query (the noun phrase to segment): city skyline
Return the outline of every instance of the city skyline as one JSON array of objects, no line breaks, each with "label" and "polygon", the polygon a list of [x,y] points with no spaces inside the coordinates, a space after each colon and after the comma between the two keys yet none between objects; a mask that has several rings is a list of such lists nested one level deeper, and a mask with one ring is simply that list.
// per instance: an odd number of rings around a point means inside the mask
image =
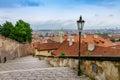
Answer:
[{"label": "city skyline", "polygon": [[86,21],[84,29],[98,29],[109,28],[120,27],[119,19],[120,17],[119,12],[120,14],[120,5],[119,7],[120,0],[1,0],[0,3],[0,24],[4,23],[6,20],[14,23],[19,19],[21,19],[25,21],[30,23],[32,28],[35,29],[61,29],[62,27],[65,29],[77,29],[76,21],[78,20],[80,15],[82,15],[84,20]]}]

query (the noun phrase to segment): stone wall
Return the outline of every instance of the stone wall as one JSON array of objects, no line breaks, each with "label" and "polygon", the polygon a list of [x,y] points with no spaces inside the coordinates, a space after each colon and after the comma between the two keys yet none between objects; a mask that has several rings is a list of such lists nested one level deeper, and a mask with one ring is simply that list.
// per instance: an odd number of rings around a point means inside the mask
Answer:
[{"label": "stone wall", "polygon": [[87,74],[92,77],[93,77],[98,80],[120,80],[120,62],[105,61],[91,61],[85,60],[87,61],[82,61],[82,68],[86,74]]},{"label": "stone wall", "polygon": [[30,55],[34,53],[34,49],[32,45],[32,44],[27,43],[25,44],[20,44],[18,48],[17,47],[18,53],[18,57],[20,57]]},{"label": "stone wall", "polygon": [[[86,60],[82,60],[81,63],[81,68],[83,72],[83,73],[88,75],[96,80],[120,80],[120,62],[105,61],[94,61]],[[39,57],[40,60],[44,60],[43,59],[48,61],[53,67],[68,67],[72,68],[76,70],[78,69],[78,60],[76,59],[72,59],[58,58],[53,58],[43,57]]]},{"label": "stone wall", "polygon": [[5,62],[7,60],[16,59],[14,58],[25,56],[33,53],[34,49],[32,45],[32,44],[27,43],[25,44],[21,44],[18,42],[8,38],[1,36],[0,37],[0,62]]}]

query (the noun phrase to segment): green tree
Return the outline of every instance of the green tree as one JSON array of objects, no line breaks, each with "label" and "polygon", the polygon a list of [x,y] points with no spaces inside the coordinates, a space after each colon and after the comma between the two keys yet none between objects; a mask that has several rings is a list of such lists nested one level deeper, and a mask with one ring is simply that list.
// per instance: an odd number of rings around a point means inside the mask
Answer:
[{"label": "green tree", "polygon": [[15,40],[15,27],[13,27],[9,35],[9,39],[10,38]]},{"label": "green tree", "polygon": [[120,38],[117,40],[120,41]]},{"label": "green tree", "polygon": [[0,25],[0,34],[2,30],[2,25]]},{"label": "green tree", "polygon": [[16,30],[18,34],[16,35],[20,38],[16,38],[19,40],[17,41],[24,42],[31,42],[32,40],[32,29],[30,28],[30,24],[25,22],[22,20],[18,20],[16,24],[15,23]]},{"label": "green tree", "polygon": [[6,37],[8,37],[17,41],[22,42],[20,43],[27,42],[31,42],[32,40],[32,29],[30,28],[30,24],[26,22],[25,22],[22,20],[18,20],[15,25],[15,26],[10,22],[6,21],[3,25],[0,25],[0,34]]},{"label": "green tree", "polygon": [[110,41],[115,42],[115,39],[112,39],[111,37]]},{"label": "green tree", "polygon": [[6,37],[10,37],[9,36],[14,26],[13,25],[11,22],[5,21],[7,22],[2,25],[1,34],[2,35]]}]

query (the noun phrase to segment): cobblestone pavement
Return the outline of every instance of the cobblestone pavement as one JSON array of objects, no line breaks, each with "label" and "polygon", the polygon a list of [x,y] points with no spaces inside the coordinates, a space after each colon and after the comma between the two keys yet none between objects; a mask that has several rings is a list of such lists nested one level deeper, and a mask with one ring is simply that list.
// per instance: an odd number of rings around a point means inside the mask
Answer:
[{"label": "cobblestone pavement", "polygon": [[5,63],[1,63],[0,66],[0,72],[3,71],[7,71],[16,70],[20,70],[31,69],[42,68],[46,68],[51,67],[48,63],[47,61],[43,60],[40,61],[38,58],[34,58],[31,56],[26,56],[28,57],[18,58],[14,60],[9,60]]},{"label": "cobblestone pavement", "polygon": [[14,60],[7,61],[7,63],[1,63],[0,66],[0,80],[89,80],[86,76],[82,75],[84,76],[77,76],[77,75],[76,71],[72,70],[72,69],[65,67],[52,67],[45,61],[38,60],[37,58],[33,58],[32,56],[28,56],[28,57],[19,58]]}]

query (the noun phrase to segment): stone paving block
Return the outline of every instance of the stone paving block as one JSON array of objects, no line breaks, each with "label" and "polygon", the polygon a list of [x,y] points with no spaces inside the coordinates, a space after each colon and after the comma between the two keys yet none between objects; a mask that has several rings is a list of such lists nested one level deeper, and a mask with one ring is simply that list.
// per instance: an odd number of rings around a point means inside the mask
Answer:
[{"label": "stone paving block", "polygon": [[[43,60],[41,60],[31,57],[33,56],[29,56],[27,57],[20,58],[13,60],[11,60],[4,64],[0,64],[0,80],[89,80],[88,77],[84,76],[79,77],[78,75],[77,77],[77,72],[69,68],[65,67],[61,67],[57,68],[59,67],[54,68],[50,66],[52,65],[47,64],[49,63]],[[9,72],[6,72],[7,71]]]}]

